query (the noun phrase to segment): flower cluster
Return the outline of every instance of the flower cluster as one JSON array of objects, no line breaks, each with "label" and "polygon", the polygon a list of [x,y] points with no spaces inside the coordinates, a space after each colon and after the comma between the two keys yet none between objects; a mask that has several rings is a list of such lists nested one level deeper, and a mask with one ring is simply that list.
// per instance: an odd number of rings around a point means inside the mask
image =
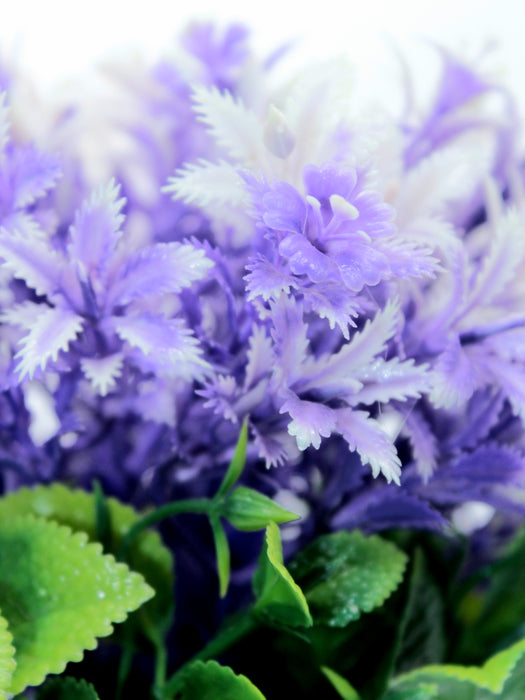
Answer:
[{"label": "flower cluster", "polygon": [[504,88],[448,52],[439,51],[443,72],[427,105],[407,104],[401,116],[356,113],[348,59],[337,59],[306,69],[289,83],[275,87],[278,59],[256,60],[249,48],[245,29],[197,25],[184,35],[178,54],[152,67],[108,71],[111,98],[96,113],[84,97],[61,107],[38,136],[38,149],[9,124],[10,94],[3,95],[0,112],[1,414],[0,450],[3,488],[57,479],[86,485],[98,477],[108,491],[139,504],[184,494],[205,495],[216,484],[232,454],[242,421],[249,421],[248,467],[244,478],[284,503],[292,500],[305,516],[294,533],[298,542],[330,528],[443,527],[461,504],[481,501],[510,515],[524,513],[525,321],[525,200],[514,103]]}]

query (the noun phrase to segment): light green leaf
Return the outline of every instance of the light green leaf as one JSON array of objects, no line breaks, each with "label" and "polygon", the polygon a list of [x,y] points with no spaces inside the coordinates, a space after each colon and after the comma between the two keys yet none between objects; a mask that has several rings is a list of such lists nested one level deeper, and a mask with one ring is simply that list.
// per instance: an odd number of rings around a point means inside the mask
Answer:
[{"label": "light green leaf", "polygon": [[[382,697],[382,700],[441,700],[441,697],[438,686],[435,684],[418,683],[417,686],[403,689],[398,689],[390,690],[386,695]],[[461,698],[457,696],[456,700],[461,700]]]},{"label": "light green leaf", "polygon": [[369,612],[383,603],[401,583],[408,557],[393,544],[375,535],[368,537],[358,531],[337,533],[321,536],[303,550],[290,565],[290,571],[303,590],[314,619],[319,623],[341,627],[359,618],[362,612]]},{"label": "light green leaf", "polygon": [[209,520],[212,531],[216,554],[217,567],[219,582],[220,597],[225,597],[228,589],[230,576],[230,551],[227,537],[218,517],[210,516]]},{"label": "light green leaf", "polygon": [[[97,529],[96,510],[100,505],[94,494],[78,489],[69,489],[59,483],[48,486],[38,486],[30,489],[24,488],[0,498],[0,520],[29,513],[54,520],[60,524],[69,526],[72,530],[86,532],[90,541],[97,541]],[[139,535],[130,548],[129,562],[132,569],[142,574],[146,580],[155,590],[156,596],[141,609],[141,614],[149,614],[162,629],[166,630],[170,623],[173,604],[173,571],[174,567],[172,554],[163,544],[159,534],[153,530],[147,530]],[[110,511],[103,517],[110,520],[111,527],[110,550],[116,553],[123,537],[129,528],[142,516],[132,508],[112,498],[104,498],[104,506]]]},{"label": "light green leaf", "polygon": [[99,700],[98,696],[93,686],[83,679],[77,679],[65,676],[51,678],[47,680],[38,693],[38,700]]},{"label": "light green leaf", "polygon": [[7,696],[7,691],[11,684],[11,680],[16,664],[14,658],[14,648],[12,644],[12,636],[8,629],[8,625],[7,621],[4,617],[0,616],[0,700],[6,700]]},{"label": "light green leaf", "polygon": [[248,419],[244,419],[238,440],[231,463],[217,492],[216,497],[224,496],[228,491],[238,480],[245,466],[248,435]]},{"label": "light green leaf", "polygon": [[302,592],[284,565],[280,535],[278,527],[275,523],[271,523],[267,529],[264,543],[253,580],[253,585],[256,601],[254,608],[254,613],[276,624],[291,627],[308,627],[313,624],[308,605]]},{"label": "light green leaf", "polygon": [[181,680],[180,689],[176,697],[181,700],[266,700],[261,692],[244,675],[236,675],[232,669],[221,665],[214,661],[203,662],[198,661],[189,665]]},{"label": "light green leaf", "polygon": [[525,638],[515,644],[491,657],[483,666],[437,665],[429,665],[402,675],[395,679],[392,685],[394,691],[413,688],[418,684],[431,683],[438,685],[440,700],[458,700],[465,698],[479,700],[487,700],[498,697],[502,700],[525,700]]},{"label": "light green leaf", "polygon": [[299,519],[298,515],[284,509],[271,499],[255,490],[241,486],[237,488],[225,499],[219,512],[232,526],[242,531],[255,531],[264,529],[271,523],[281,524]]},{"label": "light green leaf", "polygon": [[84,650],[96,648],[97,638],[109,635],[113,630],[112,623],[123,621],[129,612],[137,608],[155,593],[139,574],[130,571],[126,565],[117,563],[111,555],[103,555],[101,545],[97,543],[89,544],[85,533],[75,533],[51,520],[38,519],[29,515],[0,519],[0,598],[3,612],[13,636],[16,665],[9,690],[14,694],[21,692],[26,686],[39,685],[48,673],[62,673],[68,661],[81,661]]},{"label": "light green leaf", "polygon": [[345,678],[332,669],[326,666],[321,666],[321,670],[322,672],[330,682],[339,695],[344,700],[360,700],[360,696]]}]

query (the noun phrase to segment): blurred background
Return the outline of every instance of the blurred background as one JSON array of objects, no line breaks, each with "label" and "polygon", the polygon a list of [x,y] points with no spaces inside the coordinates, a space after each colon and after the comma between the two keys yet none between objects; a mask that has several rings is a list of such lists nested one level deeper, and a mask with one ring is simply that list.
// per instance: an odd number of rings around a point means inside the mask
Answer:
[{"label": "blurred background", "polygon": [[481,48],[489,42],[498,43],[491,64],[519,96],[521,104],[525,104],[525,81],[522,76],[525,59],[525,43],[521,29],[525,23],[525,2],[521,0],[344,0],[325,0],[309,3],[305,0],[267,0],[257,3],[244,0],[199,0],[181,3],[176,0],[150,0],[136,4],[128,0],[94,0],[84,3],[73,0],[19,0],[15,3],[4,0],[0,23],[0,55],[29,72],[42,90],[58,82],[75,82],[92,65],[131,47],[152,58],[168,50],[174,38],[190,20],[212,19],[224,24],[233,21],[242,22],[252,27],[255,47],[264,53],[291,39],[295,44],[294,61],[328,56],[341,51],[348,52],[359,66],[361,90],[373,84],[373,91],[379,90],[379,80],[385,89],[397,77],[392,67],[393,46],[403,52],[423,77],[432,67],[433,54],[425,45],[425,40],[433,40],[476,58]]}]

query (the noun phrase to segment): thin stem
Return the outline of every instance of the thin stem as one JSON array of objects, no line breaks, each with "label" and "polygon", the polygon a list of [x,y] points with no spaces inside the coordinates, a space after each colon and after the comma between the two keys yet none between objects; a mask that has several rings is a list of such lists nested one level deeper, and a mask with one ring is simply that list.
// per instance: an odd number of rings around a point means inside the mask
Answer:
[{"label": "thin stem", "polygon": [[167,700],[175,693],[179,686],[183,673],[190,664],[199,660],[203,661],[217,657],[234,644],[258,627],[258,622],[252,613],[252,606],[241,614],[235,617],[199,652],[187,662],[180,667],[167,681],[163,688],[163,698]]},{"label": "thin stem", "polygon": [[122,653],[119,664],[117,678],[116,700],[121,700],[123,688],[130,671],[135,650],[133,638],[133,629],[129,622],[123,625],[123,634]]},{"label": "thin stem", "polygon": [[185,513],[209,514],[215,504],[209,499],[186,499],[184,500],[172,502],[158,508],[143,517],[133,524],[121,541],[117,558],[121,561],[125,561],[131,545],[140,533],[152,525],[174,515]]}]

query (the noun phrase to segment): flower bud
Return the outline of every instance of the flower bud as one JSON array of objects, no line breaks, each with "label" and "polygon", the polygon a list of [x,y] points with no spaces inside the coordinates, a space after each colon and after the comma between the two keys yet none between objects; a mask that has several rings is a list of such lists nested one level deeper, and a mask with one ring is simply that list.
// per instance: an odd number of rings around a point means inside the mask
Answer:
[{"label": "flower bud", "polygon": [[234,490],[224,501],[220,514],[236,528],[243,531],[255,531],[264,529],[271,523],[280,524],[299,519],[298,515],[284,509],[266,496],[252,489],[241,486]]}]

